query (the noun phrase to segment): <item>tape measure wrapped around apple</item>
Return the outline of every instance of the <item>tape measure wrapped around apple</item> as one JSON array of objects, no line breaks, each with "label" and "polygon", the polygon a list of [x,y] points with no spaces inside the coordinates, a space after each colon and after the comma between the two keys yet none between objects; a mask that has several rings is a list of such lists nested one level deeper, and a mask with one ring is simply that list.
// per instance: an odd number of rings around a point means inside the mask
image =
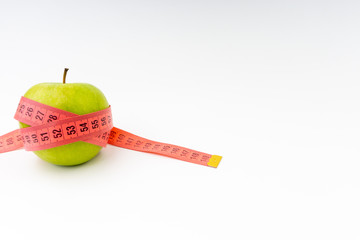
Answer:
[{"label": "tape measure wrapped around apple", "polygon": [[102,148],[108,144],[133,150],[157,154],[185,161],[216,168],[221,160],[221,156],[208,154],[179,146],[157,142],[143,138],[117,128],[113,127],[111,109],[104,95],[98,88],[86,83],[65,83],[68,68],[64,70],[63,83],[41,83],[30,88],[21,99],[14,118],[19,121],[20,129],[15,130],[0,137],[0,153],[8,152],[22,148],[29,151],[33,151],[37,156],[46,161],[57,165],[70,166],[82,164],[96,156]]}]

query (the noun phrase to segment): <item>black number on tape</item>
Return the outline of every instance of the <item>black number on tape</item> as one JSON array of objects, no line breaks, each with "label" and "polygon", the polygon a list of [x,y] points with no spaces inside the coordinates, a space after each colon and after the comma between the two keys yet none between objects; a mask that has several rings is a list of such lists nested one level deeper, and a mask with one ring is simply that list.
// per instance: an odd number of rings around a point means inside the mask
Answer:
[{"label": "black number on tape", "polygon": [[36,134],[32,134],[31,137],[33,138],[33,142],[36,143],[38,142],[37,135]]},{"label": "black number on tape", "polygon": [[23,111],[25,107],[25,105],[21,105],[19,109],[19,112],[22,113],[23,113]]},{"label": "black number on tape", "polygon": [[125,137],[125,135],[121,134],[120,133],[116,141],[119,142],[121,142]]},{"label": "black number on tape", "polygon": [[102,126],[106,125],[106,117],[102,117],[104,118],[101,118],[101,124]]},{"label": "black number on tape", "polygon": [[51,115],[49,115],[49,119],[47,121],[48,123],[54,121],[52,120],[57,120],[57,116]]},{"label": "black number on tape", "polygon": [[160,150],[162,151],[166,151],[171,148],[169,147],[171,146],[162,146],[164,147]]},{"label": "black number on tape", "polygon": [[171,154],[175,154],[181,149],[177,148],[173,148],[171,152]]},{"label": "black number on tape", "polygon": [[30,137],[27,135],[25,135],[25,141],[30,144],[31,142]]},{"label": "black number on tape", "polygon": [[71,125],[73,126],[70,126],[66,127],[67,133],[67,135],[71,135],[76,134],[75,126]]},{"label": "black number on tape", "polygon": [[80,128],[81,133],[82,132],[84,132],[88,131],[87,123],[86,122],[79,125],[83,128]]},{"label": "black number on tape", "polygon": [[155,150],[156,150],[162,145],[158,144],[155,144],[152,149]]},{"label": "black number on tape", "polygon": [[132,145],[130,144],[135,140],[132,138],[128,138],[126,143],[124,144],[128,145]]},{"label": "black number on tape", "polygon": [[37,119],[41,121],[43,120],[44,115],[45,114],[39,111],[37,111],[37,116],[36,114],[35,119]]},{"label": "black number on tape", "polygon": [[205,155],[203,155],[201,159],[201,161],[205,161],[204,162],[208,160],[209,157]]},{"label": "black number on tape", "polygon": [[23,139],[22,135],[17,135],[16,138],[17,136],[17,141],[23,141]]},{"label": "black number on tape", "polygon": [[31,117],[32,116],[33,108],[29,107],[28,107],[26,112],[25,115]]},{"label": "black number on tape", "polygon": [[62,137],[62,133],[60,128],[57,130],[55,129],[52,131],[53,135],[54,138],[58,138]]},{"label": "black number on tape", "polygon": [[116,132],[115,131],[111,131],[110,134],[110,138],[112,139],[116,136]]},{"label": "black number on tape", "polygon": [[181,156],[186,156],[189,152],[187,150],[183,150],[181,154]]},{"label": "black number on tape", "polygon": [[92,126],[92,130],[93,129],[99,128],[98,121],[99,120],[93,120],[95,121],[91,121]]},{"label": "black number on tape", "polygon": [[50,138],[46,135],[49,133],[45,132],[40,134],[41,138],[41,141],[48,141],[49,139]]},{"label": "black number on tape", "polygon": [[192,153],[191,157],[189,158],[193,159],[195,159],[200,155],[198,153]]},{"label": "black number on tape", "polygon": [[12,145],[13,143],[13,138],[8,138],[7,140],[6,138],[7,145]]},{"label": "black number on tape", "polygon": [[150,148],[152,144],[150,143],[146,143],[143,148],[145,149],[149,149]]},{"label": "black number on tape", "polygon": [[102,139],[105,140],[106,140],[107,136],[108,133],[106,132],[105,131],[102,135]]}]

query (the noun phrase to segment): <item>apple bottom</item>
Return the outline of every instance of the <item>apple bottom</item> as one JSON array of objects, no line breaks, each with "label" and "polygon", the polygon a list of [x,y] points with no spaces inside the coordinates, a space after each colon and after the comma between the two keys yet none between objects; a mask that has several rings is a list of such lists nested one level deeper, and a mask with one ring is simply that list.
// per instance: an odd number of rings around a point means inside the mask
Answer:
[{"label": "apple bottom", "polygon": [[100,151],[103,148],[100,146],[85,142],[80,141],[72,143],[45,150],[33,151],[37,156],[43,160],[53,164],[64,166],[72,166],[82,164],[90,160],[96,156]]}]

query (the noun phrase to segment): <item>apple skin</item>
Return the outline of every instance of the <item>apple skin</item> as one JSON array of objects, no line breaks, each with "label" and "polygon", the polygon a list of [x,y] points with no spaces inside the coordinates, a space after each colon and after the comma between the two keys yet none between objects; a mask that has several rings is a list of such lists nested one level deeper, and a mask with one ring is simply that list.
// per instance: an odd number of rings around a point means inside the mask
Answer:
[{"label": "apple skin", "polygon": [[[99,89],[92,85],[84,83],[40,83],[30,88],[24,95],[25,97],[38,102],[60,109],[80,115],[83,115],[105,109],[110,106],[109,105],[104,95]],[[87,162],[98,154],[102,147],[85,142],[79,141],[49,149],[34,151],[35,154],[41,159],[53,164],[65,166],[72,166],[81,164]],[[19,122],[21,128],[29,127],[29,125]]]}]

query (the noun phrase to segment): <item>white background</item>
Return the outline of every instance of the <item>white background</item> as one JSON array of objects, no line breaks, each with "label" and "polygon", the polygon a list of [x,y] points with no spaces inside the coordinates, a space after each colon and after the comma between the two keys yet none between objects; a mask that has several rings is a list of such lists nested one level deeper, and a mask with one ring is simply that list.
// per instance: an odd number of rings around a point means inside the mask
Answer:
[{"label": "white background", "polygon": [[360,138],[360,94],[359,68],[360,60],[360,1],[161,1],[0,1],[0,69],[1,135],[18,127],[13,117],[19,99],[31,86],[41,82],[61,82],[63,67],[70,67],[67,82],[88,82],[102,90],[113,108],[114,123],[118,127],[144,137],[224,156],[218,170],[159,156],[109,146],[89,163],[76,167],[59,167],[44,162],[31,153],[21,150],[0,155],[0,239],[157,239],[360,239]]}]

